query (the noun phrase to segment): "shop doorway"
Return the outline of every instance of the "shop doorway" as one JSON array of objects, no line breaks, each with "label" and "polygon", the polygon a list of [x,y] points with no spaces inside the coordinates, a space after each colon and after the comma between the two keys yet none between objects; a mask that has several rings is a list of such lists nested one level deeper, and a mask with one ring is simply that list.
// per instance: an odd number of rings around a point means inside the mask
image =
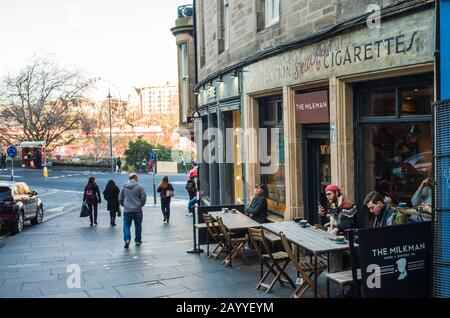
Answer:
[{"label": "shop doorway", "polygon": [[304,162],[304,185],[303,189],[304,193],[305,218],[312,224],[320,223],[320,219],[318,215],[318,202],[327,201],[323,190],[327,185],[331,183],[331,167],[330,142],[329,125],[303,125],[303,148],[305,161]]}]

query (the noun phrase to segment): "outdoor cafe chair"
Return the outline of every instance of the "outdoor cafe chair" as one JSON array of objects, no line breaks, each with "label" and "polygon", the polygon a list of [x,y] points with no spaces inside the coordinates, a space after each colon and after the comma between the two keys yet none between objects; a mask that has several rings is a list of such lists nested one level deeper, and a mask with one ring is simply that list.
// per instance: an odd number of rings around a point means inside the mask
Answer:
[{"label": "outdoor cafe chair", "polygon": [[244,248],[247,241],[247,237],[234,237],[233,233],[229,232],[226,228],[221,217],[217,217],[217,222],[227,248],[229,252],[227,256],[222,263],[226,267],[230,265],[231,259],[239,255],[242,259],[248,266],[249,262],[244,253]]},{"label": "outdoor cafe chair", "polygon": [[[265,237],[263,229],[257,228],[249,228],[249,234],[251,242],[257,254],[261,260],[261,278],[257,285],[256,289],[262,287],[266,288],[266,293],[270,293],[277,281],[279,281],[281,285],[284,285],[281,275],[285,277],[287,282],[295,289],[295,284],[285,271],[285,269],[290,261],[288,254],[282,251],[272,253],[270,246]],[[270,284],[264,283],[271,272],[274,276],[274,278]],[[268,268],[264,274],[263,273],[264,264]]]},{"label": "outdoor cafe chair", "polygon": [[[314,281],[315,267],[313,262],[309,261],[301,261],[301,259],[298,261],[292,250],[289,242],[283,232],[280,232],[279,235],[281,239],[284,248],[289,258],[293,264],[297,271],[301,276],[303,278],[303,282],[296,288],[290,298],[299,298],[303,297],[309,288],[314,288]],[[318,259],[317,268],[317,277],[327,268],[326,264],[322,260]],[[317,289],[318,294],[323,298],[325,298],[325,294],[319,289]]]},{"label": "outdoor cafe chair", "polygon": [[221,253],[226,251],[226,241],[217,224],[211,215],[207,213],[203,213],[203,219],[210,237],[215,241],[217,245],[214,250],[210,253],[209,252],[208,258],[216,259]]}]

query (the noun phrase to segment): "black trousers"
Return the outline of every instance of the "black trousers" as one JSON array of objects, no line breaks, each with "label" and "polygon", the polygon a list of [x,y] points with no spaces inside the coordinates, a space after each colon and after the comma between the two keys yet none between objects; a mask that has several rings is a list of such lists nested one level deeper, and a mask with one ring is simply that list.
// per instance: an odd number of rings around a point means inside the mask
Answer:
[{"label": "black trousers", "polygon": [[170,216],[170,209],[171,197],[161,197],[161,207],[162,213],[164,217],[165,220],[169,220]]},{"label": "black trousers", "polygon": [[[88,201],[89,213],[90,223],[97,222],[98,208],[98,203],[89,203]],[[94,219],[93,217],[94,215]]]},{"label": "black trousers", "polygon": [[117,212],[115,211],[109,211],[111,220],[111,224],[115,224],[115,221]]}]

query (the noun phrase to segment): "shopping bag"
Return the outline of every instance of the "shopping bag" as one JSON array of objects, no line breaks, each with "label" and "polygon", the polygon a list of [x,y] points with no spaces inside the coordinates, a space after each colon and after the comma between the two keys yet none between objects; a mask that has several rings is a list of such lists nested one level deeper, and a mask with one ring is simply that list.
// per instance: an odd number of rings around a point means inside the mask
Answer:
[{"label": "shopping bag", "polygon": [[171,197],[173,197],[175,195],[174,191],[170,190],[167,190],[166,192],[166,196]]},{"label": "shopping bag", "polygon": [[89,216],[89,208],[86,202],[83,202],[82,205],[80,215],[80,217],[85,217]]}]

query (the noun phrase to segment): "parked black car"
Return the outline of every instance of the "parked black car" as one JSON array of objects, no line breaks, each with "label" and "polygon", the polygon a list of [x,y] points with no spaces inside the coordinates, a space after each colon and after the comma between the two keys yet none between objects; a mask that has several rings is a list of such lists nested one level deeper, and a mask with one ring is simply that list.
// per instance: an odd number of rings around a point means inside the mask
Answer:
[{"label": "parked black car", "polygon": [[43,204],[37,192],[31,190],[31,188],[24,182],[12,182],[10,183],[0,182],[0,223],[3,223],[9,229],[12,234],[16,234],[22,231],[23,229],[24,222],[29,220],[33,226],[43,222]]}]

